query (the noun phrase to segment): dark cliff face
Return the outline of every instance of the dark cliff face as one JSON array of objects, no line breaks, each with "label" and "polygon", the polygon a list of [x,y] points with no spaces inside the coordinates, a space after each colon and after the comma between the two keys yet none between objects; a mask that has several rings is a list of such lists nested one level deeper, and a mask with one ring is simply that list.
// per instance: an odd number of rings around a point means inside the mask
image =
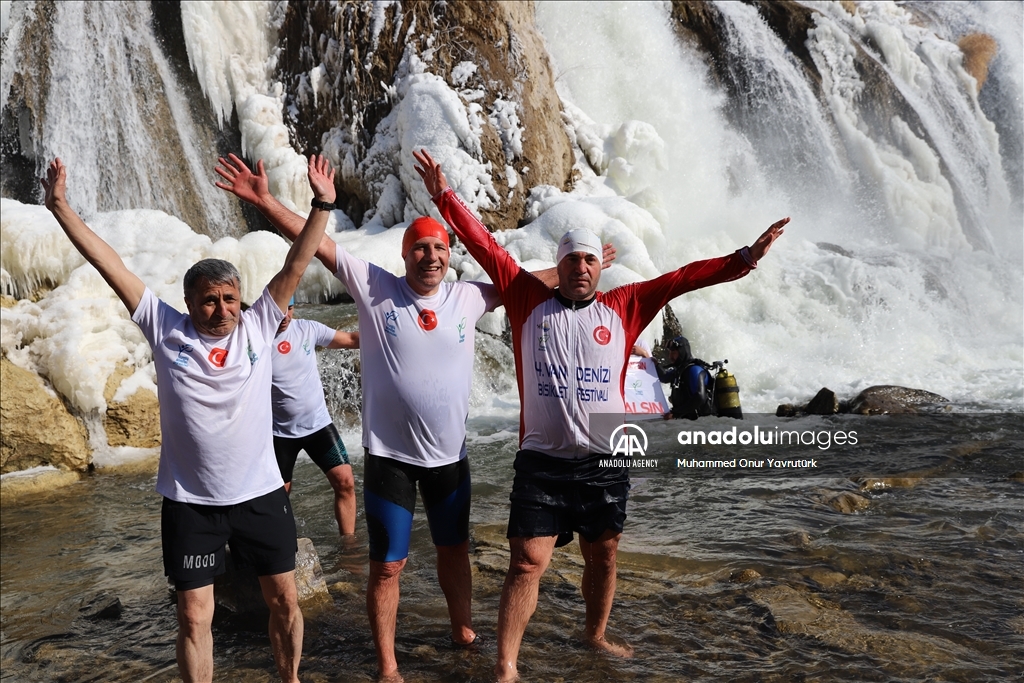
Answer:
[{"label": "dark cliff face", "polygon": [[[376,14],[374,5],[362,2],[291,1],[281,33],[281,49],[277,77],[285,84],[287,120],[296,150],[305,153],[320,150],[325,132],[341,130],[356,172],[339,174],[339,204],[358,226],[368,217],[376,202],[375,189],[358,173],[381,123],[393,108],[387,88],[393,84],[406,50],[430,57],[430,70],[453,86],[452,69],[467,60],[478,66],[476,73],[460,85],[484,91],[478,103],[488,112],[497,99],[516,102],[523,135],[522,155],[511,154],[492,123],[485,122],[481,141],[483,160],[491,162],[493,183],[501,202],[494,210],[482,212],[485,223],[494,230],[516,227],[524,211],[527,187],[545,183],[564,188],[571,174],[572,152],[561,122],[560,108],[546,51],[533,23],[533,4],[509,2],[433,2],[409,1],[393,4]],[[311,97],[307,73],[322,64],[326,70],[329,96]],[[507,164],[529,179],[510,188],[504,173]]]}]

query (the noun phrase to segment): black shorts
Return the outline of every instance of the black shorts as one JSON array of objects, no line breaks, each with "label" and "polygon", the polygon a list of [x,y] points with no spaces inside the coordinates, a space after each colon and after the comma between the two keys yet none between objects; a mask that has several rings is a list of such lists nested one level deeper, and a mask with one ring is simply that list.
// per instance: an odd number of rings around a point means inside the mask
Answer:
[{"label": "black shorts", "polygon": [[164,497],[161,514],[161,531],[165,574],[173,580],[177,590],[189,590],[213,584],[215,577],[225,572],[225,543],[230,542],[232,557],[238,566],[253,566],[258,576],[269,576],[294,570],[297,547],[296,528],[288,496],[283,487],[268,494],[234,505],[218,506],[181,503]]},{"label": "black shorts", "polygon": [[331,423],[317,431],[303,437],[293,438],[274,436],[273,441],[276,458],[285,484],[292,481],[295,462],[300,451],[305,450],[313,462],[317,464],[325,474],[335,467],[349,464],[349,458],[344,444],[334,424]]},{"label": "black shorts", "polygon": [[534,451],[522,450],[517,453],[514,464],[515,470],[507,538],[527,538],[557,535],[556,547],[560,547],[572,541],[574,531],[580,533],[588,542],[594,542],[608,530],[621,534],[626,517],[626,506],[630,485],[628,467],[600,467],[599,462],[608,455],[594,455],[574,460],[553,457]]},{"label": "black shorts", "polygon": [[369,558],[380,563],[404,560],[408,554],[416,496],[416,485],[418,481],[433,542],[435,546],[452,546],[461,544],[469,538],[469,524],[471,483],[468,458],[446,465],[431,468],[407,464],[390,458],[372,455],[367,450],[364,461],[364,501],[369,539]]}]

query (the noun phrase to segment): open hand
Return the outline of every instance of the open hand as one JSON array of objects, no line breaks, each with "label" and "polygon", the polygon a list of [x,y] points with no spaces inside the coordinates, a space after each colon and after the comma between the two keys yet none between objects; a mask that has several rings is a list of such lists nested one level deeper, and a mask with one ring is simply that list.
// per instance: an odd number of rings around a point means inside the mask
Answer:
[{"label": "open hand", "polygon": [[39,180],[44,190],[44,204],[52,212],[56,203],[66,201],[66,168],[58,156],[51,162],[47,170],[47,177]]},{"label": "open hand", "polygon": [[448,182],[440,166],[430,155],[424,148],[417,152],[412,153],[419,165],[414,167],[423,180],[426,188],[433,198],[448,188]]},{"label": "open hand", "polygon": [[254,205],[258,205],[262,197],[269,195],[268,180],[262,159],[257,162],[255,174],[249,168],[240,158],[233,154],[229,154],[227,159],[222,157],[218,159],[219,164],[214,170],[227,182],[215,182],[216,186],[235,195],[240,199]]},{"label": "open hand", "polygon": [[617,251],[613,244],[609,243],[603,244],[602,257],[602,270],[610,267],[616,258]]},{"label": "open hand", "polygon": [[767,254],[774,241],[784,233],[783,227],[791,220],[787,217],[778,221],[770,226],[749,248],[750,255],[755,263],[759,262],[762,257]]},{"label": "open hand", "polygon": [[331,166],[327,158],[322,155],[311,155],[308,164],[308,178],[310,186],[316,199],[330,203],[334,203],[336,196],[336,189],[334,185],[335,171]]}]

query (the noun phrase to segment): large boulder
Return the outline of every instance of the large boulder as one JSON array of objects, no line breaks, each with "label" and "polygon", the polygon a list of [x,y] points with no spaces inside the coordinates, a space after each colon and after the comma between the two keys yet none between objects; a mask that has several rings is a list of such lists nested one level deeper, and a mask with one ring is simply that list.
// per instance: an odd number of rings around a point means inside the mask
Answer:
[{"label": "large boulder", "polygon": [[[257,576],[251,567],[236,567],[229,551],[226,555],[226,572],[215,579],[215,600],[217,604],[236,614],[266,614],[268,611]],[[331,602],[316,549],[309,538],[299,538],[297,542],[295,577],[299,603],[304,609]]]},{"label": "large boulder", "polygon": [[120,363],[116,370],[108,379],[104,392],[107,408],[103,423],[109,446],[128,446],[140,448],[155,448],[161,444],[159,405],[156,395],[149,389],[141,388],[121,402],[114,402],[115,393],[122,381],[132,375],[132,370]]},{"label": "large boulder", "polygon": [[39,376],[16,365],[4,357],[0,362],[0,472],[5,473],[48,465],[64,470],[87,471],[91,461],[87,431],[81,422],[70,414],[66,406],[55,393],[49,390]]},{"label": "large boulder", "polygon": [[850,404],[848,412],[865,415],[917,413],[923,407],[937,404],[948,403],[948,399],[936,394],[922,390],[890,385],[879,385],[870,387],[862,391]]}]

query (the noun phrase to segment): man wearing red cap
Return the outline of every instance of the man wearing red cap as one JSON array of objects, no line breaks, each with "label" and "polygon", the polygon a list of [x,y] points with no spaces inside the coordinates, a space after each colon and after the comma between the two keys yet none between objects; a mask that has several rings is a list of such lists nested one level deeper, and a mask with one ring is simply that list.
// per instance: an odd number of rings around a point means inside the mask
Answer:
[{"label": "man wearing red cap", "polygon": [[[454,645],[470,645],[476,638],[471,619],[471,574],[468,556],[470,477],[465,441],[474,352],[475,324],[481,316],[501,304],[492,285],[468,281],[444,282],[449,262],[449,239],[446,229],[431,217],[419,217],[408,226],[401,247],[407,273],[400,278],[375,265],[352,256],[325,235],[316,257],[342,281],[358,307],[363,398],[364,503],[369,533],[370,573],[367,606],[382,679],[398,678],[394,646],[400,576],[407,557],[418,481],[437,555],[438,579],[447,601]],[[285,236],[293,239],[305,220],[287,209],[270,194],[261,160],[253,174],[239,157],[229,155],[216,170],[226,180],[216,185],[255,205]],[[552,268],[543,275],[552,287],[557,276]]]},{"label": "man wearing red cap", "polygon": [[569,230],[559,241],[557,252],[558,287],[553,292],[523,270],[451,190],[438,163],[425,150],[413,154],[420,165],[416,168],[438,209],[499,290],[509,317],[521,399],[520,450],[517,454],[508,529],[511,557],[499,607],[497,681],[517,681],[517,658],[525,628],[537,605],[539,583],[556,547],[569,543],[577,531],[585,565],[582,590],[586,606],[585,631],[588,646],[620,656],[631,656],[630,646],[611,643],[604,637],[615,591],[617,546],[622,533],[629,488],[628,467],[604,467],[599,463],[611,451],[610,438],[615,417],[621,427],[625,410],[622,390],[630,350],[641,332],[670,300],[688,291],[744,277],[766,253],[789,219],[776,222],[750,247],[721,258],[693,263],[654,279],[599,292],[601,239],[586,227]]}]

